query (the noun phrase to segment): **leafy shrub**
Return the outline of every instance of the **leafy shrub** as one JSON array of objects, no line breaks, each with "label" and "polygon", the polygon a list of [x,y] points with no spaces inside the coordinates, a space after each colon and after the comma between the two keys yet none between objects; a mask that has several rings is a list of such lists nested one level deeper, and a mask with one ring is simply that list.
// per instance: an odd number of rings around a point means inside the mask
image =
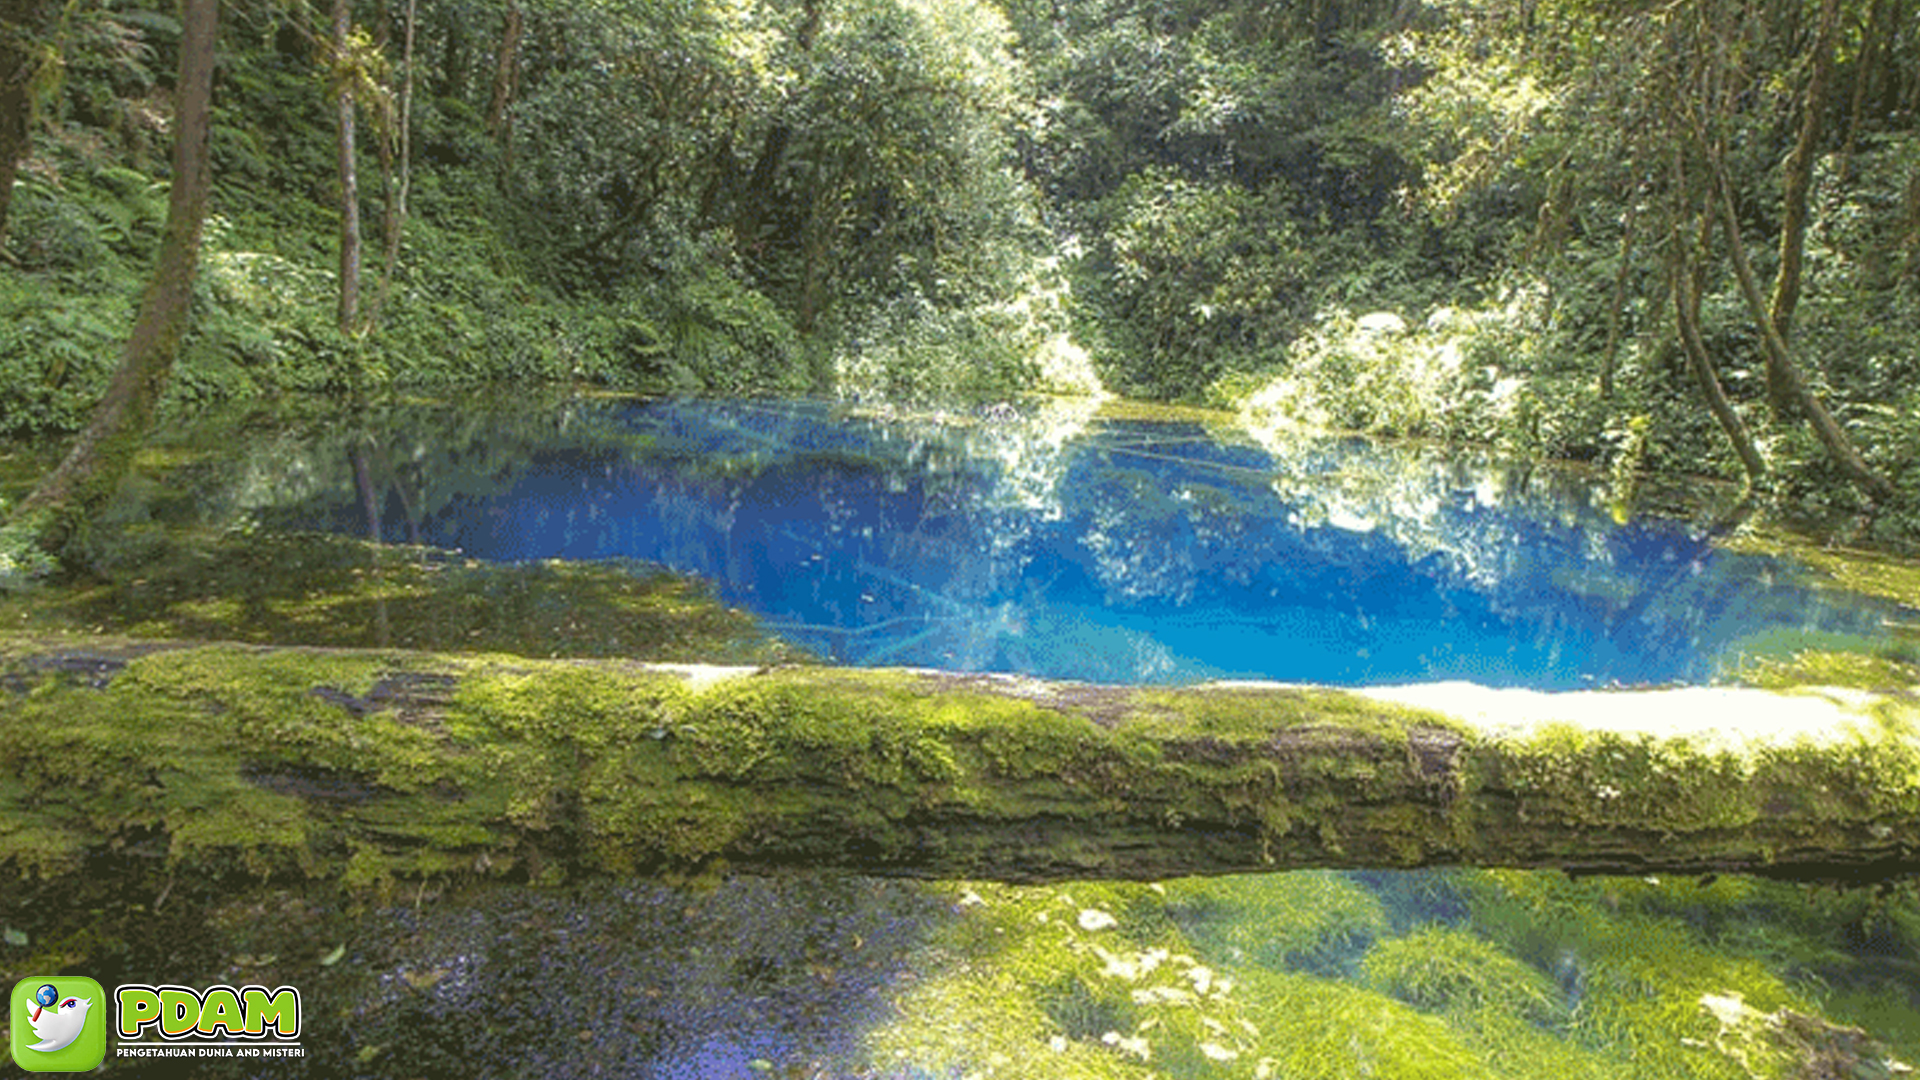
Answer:
[{"label": "leafy shrub", "polygon": [[1234,366],[1271,350],[1291,328],[1290,318],[1308,261],[1292,222],[1283,214],[1283,187],[1257,193],[1230,183],[1200,183],[1156,167],[1131,176],[1102,207],[1108,231],[1086,268],[1102,276],[1095,294],[1118,348],[1107,360],[1109,381],[1152,398],[1192,398]]},{"label": "leafy shrub", "polygon": [[119,344],[132,320],[128,297],[47,290],[28,278],[0,274],[0,388],[0,434],[19,436],[55,433],[76,429],[85,420],[116,361]]},{"label": "leafy shrub", "polygon": [[1330,310],[1289,348],[1283,370],[1263,381],[1240,379],[1224,388],[1255,427],[1351,431],[1394,436],[1427,437],[1567,457],[1591,457],[1601,445],[1609,414],[1584,370],[1561,371],[1548,348],[1544,291],[1539,286],[1518,286],[1493,303],[1474,309],[1438,308],[1420,328],[1409,330],[1401,317],[1385,311],[1357,317],[1342,309]]}]

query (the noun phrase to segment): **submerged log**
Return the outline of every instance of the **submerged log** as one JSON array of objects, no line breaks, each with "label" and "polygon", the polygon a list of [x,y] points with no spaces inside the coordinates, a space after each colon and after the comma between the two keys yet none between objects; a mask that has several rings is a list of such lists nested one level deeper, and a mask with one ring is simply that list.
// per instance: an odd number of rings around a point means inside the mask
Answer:
[{"label": "submerged log", "polygon": [[170,871],[322,876],[359,890],[419,877],[504,876],[547,882],[584,874],[626,875],[706,866],[831,868],[870,874],[1034,882],[1084,878],[1136,879],[1316,867],[1502,866],[1629,874],[1739,872],[1808,879],[1875,880],[1920,870],[1920,707],[1909,692],[1708,688],[1551,694],[1446,684],[1357,691],[1246,683],[1167,688],[1093,686],[1000,676],[808,667],[729,668],[378,651],[0,637],[0,873],[62,875],[103,852],[161,857]]}]

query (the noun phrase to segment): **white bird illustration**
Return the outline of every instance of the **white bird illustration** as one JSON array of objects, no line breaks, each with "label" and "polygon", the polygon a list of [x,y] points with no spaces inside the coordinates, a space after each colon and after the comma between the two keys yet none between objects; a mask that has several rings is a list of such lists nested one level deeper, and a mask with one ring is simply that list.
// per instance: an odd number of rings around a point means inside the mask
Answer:
[{"label": "white bird illustration", "polygon": [[34,1033],[42,1041],[27,1048],[35,1051],[54,1052],[66,1048],[78,1038],[84,1026],[86,1013],[91,1004],[90,999],[68,997],[52,1008],[35,1008],[29,1021]]}]

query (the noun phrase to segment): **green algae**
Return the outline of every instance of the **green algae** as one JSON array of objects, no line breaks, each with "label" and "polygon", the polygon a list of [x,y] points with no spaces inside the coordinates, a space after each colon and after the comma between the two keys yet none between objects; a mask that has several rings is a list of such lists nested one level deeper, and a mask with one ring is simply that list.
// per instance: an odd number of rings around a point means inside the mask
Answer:
[{"label": "green algae", "polygon": [[1361,966],[1360,981],[1370,988],[1427,1012],[1460,1010],[1470,1016],[1485,1014],[1522,1020],[1542,1026],[1565,1022],[1569,1010],[1563,995],[1544,972],[1509,955],[1477,935],[1461,929],[1432,925],[1380,942],[1368,952]]},{"label": "green algae", "polygon": [[1166,884],[1169,914],[1205,952],[1233,964],[1333,974],[1350,973],[1375,940],[1389,933],[1387,912],[1373,894],[1341,873],[1307,871],[1284,874],[1218,878],[1186,878]]},{"label": "green algae", "polygon": [[[1579,911],[1580,928],[1547,924],[1545,965],[1515,955],[1501,940],[1430,924],[1393,937],[1375,920],[1375,939],[1354,979],[1297,969],[1298,952],[1258,956],[1214,938],[1180,913],[1202,895],[1211,904],[1269,911],[1266,930],[1304,940],[1325,935],[1331,901],[1368,905],[1368,891],[1337,874],[1295,874],[1141,886],[1074,884],[1045,888],[948,885],[958,915],[929,942],[928,968],[897,1001],[895,1018],[868,1037],[876,1064],[987,1076],[1344,1078],[1363,1075],[1396,1080],[1574,1080],[1789,1077],[1819,1076],[1816,1050],[1836,1028],[1782,980],[1751,959],[1716,953],[1682,924],[1596,903],[1608,884],[1569,885],[1555,875],[1515,874],[1466,882],[1466,891],[1519,909],[1530,928],[1541,911]],[[1834,1062],[1873,1069],[1881,1052],[1864,1038]],[[1646,885],[1629,907],[1662,891]]]},{"label": "green algae", "polygon": [[1738,684],[1783,691],[1816,686],[1851,688],[1865,690],[1906,690],[1920,685],[1920,652],[1907,645],[1889,642],[1881,644],[1875,653],[1824,649],[1794,649],[1771,655],[1765,653],[1749,654],[1730,676]]},{"label": "green algae", "polygon": [[365,648],[405,648],[452,652],[503,652],[535,657],[602,656],[674,661],[767,662],[800,659],[802,654],[765,634],[751,616],[720,604],[705,583],[632,562],[487,564],[435,549],[393,547],[319,534],[157,534],[149,556],[135,564],[106,566],[100,578],[0,595],[0,627],[23,632],[79,631],[162,638]]},{"label": "green algae", "polygon": [[1920,562],[1888,552],[1849,548],[1823,542],[1812,537],[1775,528],[1746,530],[1719,543],[1728,550],[1781,557],[1814,570],[1817,582],[1854,593],[1881,597],[1914,608],[1920,608]]},{"label": "green algae", "polygon": [[1263,1060],[1272,1061],[1269,1075],[1296,1080],[1346,1080],[1359,1075],[1389,1080],[1467,1080],[1495,1075],[1491,1060],[1444,1020],[1421,1013],[1400,1002],[1348,983],[1295,972],[1256,970],[1243,973],[1248,1020],[1259,1032]]},{"label": "green algae", "polygon": [[[1755,1018],[1792,1014],[1818,1016],[1819,986],[1797,987],[1751,949],[1757,940],[1740,932],[1766,924],[1774,928],[1758,936],[1777,941],[1797,933],[1773,917],[1775,904],[1794,903],[1805,910],[1819,902],[1800,888],[1751,882],[1713,894],[1687,882],[1659,883],[1629,879],[1571,880],[1550,874],[1480,871],[1461,875],[1472,904],[1474,926],[1521,959],[1555,975],[1576,1001],[1565,1033],[1571,1040],[1628,1062],[1637,1077],[1706,1077],[1799,1076],[1806,1059],[1806,1047],[1778,1036],[1779,1028]],[[1702,896],[1719,916],[1691,921],[1669,911],[1700,915],[1687,901]],[[1745,909],[1728,919],[1729,908]]]}]

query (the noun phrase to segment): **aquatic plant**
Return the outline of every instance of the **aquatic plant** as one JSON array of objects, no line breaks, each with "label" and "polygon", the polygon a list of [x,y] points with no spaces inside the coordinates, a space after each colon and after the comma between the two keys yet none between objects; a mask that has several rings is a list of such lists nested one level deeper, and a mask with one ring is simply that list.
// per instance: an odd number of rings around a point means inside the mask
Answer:
[{"label": "aquatic plant", "polygon": [[1374,895],[1341,873],[1307,872],[1239,877],[1187,879],[1167,884],[1170,917],[1202,948],[1225,963],[1335,974],[1351,968],[1374,940],[1388,933],[1387,913]]},{"label": "aquatic plant", "polygon": [[1569,1012],[1564,996],[1544,972],[1509,955],[1470,931],[1429,925],[1407,935],[1378,942],[1363,961],[1360,973],[1364,985],[1423,1010],[1441,1012],[1488,1013],[1525,1019],[1542,1025],[1564,1022]]}]

